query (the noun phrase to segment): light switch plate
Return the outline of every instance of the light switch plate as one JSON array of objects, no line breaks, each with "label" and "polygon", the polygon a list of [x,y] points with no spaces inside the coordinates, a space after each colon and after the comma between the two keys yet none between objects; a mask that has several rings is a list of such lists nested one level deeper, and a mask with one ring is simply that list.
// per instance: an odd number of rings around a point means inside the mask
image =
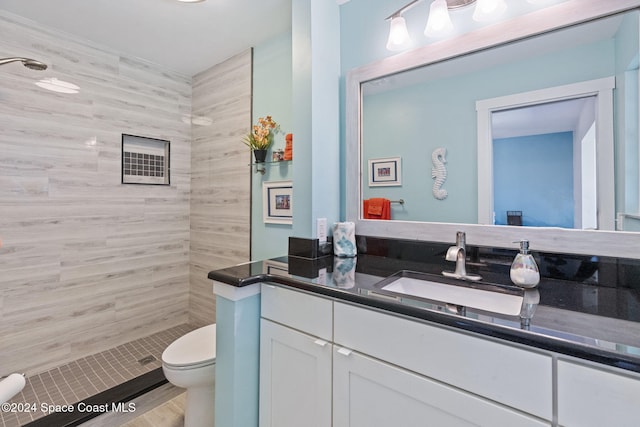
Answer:
[{"label": "light switch plate", "polygon": [[325,218],[318,218],[317,221],[317,237],[320,244],[323,244],[327,242],[327,219]]}]

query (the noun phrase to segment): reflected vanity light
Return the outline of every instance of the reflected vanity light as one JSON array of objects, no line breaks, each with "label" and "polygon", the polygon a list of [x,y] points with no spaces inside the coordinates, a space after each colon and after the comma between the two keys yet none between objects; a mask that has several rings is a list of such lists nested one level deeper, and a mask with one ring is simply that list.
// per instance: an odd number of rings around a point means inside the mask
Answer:
[{"label": "reflected vanity light", "polygon": [[[433,38],[442,38],[452,33],[454,28],[448,11],[455,9],[476,3],[476,0],[432,0],[428,18],[424,33],[425,36]],[[399,51],[408,49],[412,45],[412,41],[407,30],[406,22],[402,14],[422,0],[413,0],[386,18],[386,20],[390,20],[390,27],[389,36],[386,47],[391,51]],[[477,0],[477,4],[473,16],[473,20],[481,22],[493,20],[502,15],[505,11],[507,6],[504,0]],[[527,0],[533,3],[538,3],[547,2],[550,0]]]},{"label": "reflected vanity light", "polygon": [[55,92],[69,94],[74,94],[79,93],[80,87],[72,83],[68,82],[53,77],[51,78],[45,78],[35,82],[35,85],[48,90]]},{"label": "reflected vanity light", "polygon": [[186,114],[182,116],[181,121],[186,124],[192,124],[198,126],[209,126],[213,123],[213,119],[210,118],[205,116],[200,115],[190,115]]},{"label": "reflected vanity light", "polygon": [[193,116],[191,120],[191,123],[197,126],[210,126],[213,122],[214,121],[210,118],[205,116]]},{"label": "reflected vanity light", "polygon": [[478,0],[473,16],[473,20],[479,22],[483,22],[492,20],[497,18],[503,14],[506,10],[507,6],[504,0]]}]

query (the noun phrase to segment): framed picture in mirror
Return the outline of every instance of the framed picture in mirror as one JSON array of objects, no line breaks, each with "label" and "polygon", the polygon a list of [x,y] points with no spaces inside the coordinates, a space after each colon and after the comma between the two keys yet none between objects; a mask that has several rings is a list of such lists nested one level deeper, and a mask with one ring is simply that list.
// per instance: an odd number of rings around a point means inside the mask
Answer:
[{"label": "framed picture in mirror", "polygon": [[391,158],[387,158],[369,159],[368,166],[369,186],[401,186],[401,157],[393,157]]}]

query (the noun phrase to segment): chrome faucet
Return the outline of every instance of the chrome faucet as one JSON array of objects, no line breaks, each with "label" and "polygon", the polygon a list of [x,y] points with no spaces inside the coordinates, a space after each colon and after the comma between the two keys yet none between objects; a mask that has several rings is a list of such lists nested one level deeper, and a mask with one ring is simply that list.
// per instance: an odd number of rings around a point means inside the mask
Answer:
[{"label": "chrome faucet", "polygon": [[481,276],[467,274],[466,269],[466,236],[464,232],[458,231],[456,234],[456,245],[448,248],[445,259],[448,261],[456,261],[456,266],[454,272],[443,271],[442,274],[447,277],[451,277],[459,279],[475,281],[482,280]]}]

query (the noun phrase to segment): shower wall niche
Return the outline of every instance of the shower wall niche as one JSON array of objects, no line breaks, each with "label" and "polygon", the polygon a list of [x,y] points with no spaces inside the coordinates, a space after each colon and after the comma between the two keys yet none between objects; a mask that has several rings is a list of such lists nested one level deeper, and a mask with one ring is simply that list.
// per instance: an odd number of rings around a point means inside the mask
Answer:
[{"label": "shower wall niche", "polygon": [[131,184],[170,185],[170,141],[143,137],[134,135],[122,134],[122,184]]}]

